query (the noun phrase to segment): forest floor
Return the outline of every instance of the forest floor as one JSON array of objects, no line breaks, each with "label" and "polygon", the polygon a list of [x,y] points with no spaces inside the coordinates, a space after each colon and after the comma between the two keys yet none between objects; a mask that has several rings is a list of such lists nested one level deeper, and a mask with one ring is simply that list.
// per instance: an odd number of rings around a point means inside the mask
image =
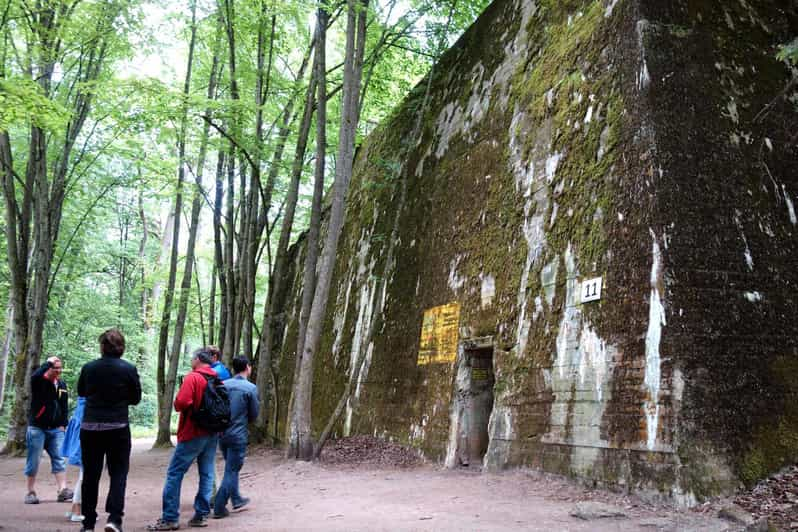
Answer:
[{"label": "forest floor", "polygon": [[[563,478],[520,469],[497,474],[483,474],[475,470],[448,470],[418,461],[390,445],[376,448],[367,440],[352,439],[348,444],[331,443],[322,463],[285,461],[280,453],[271,449],[252,449],[241,474],[241,493],[252,498],[249,508],[221,520],[210,519],[208,530],[334,530],[345,531],[508,530],[631,531],[652,530],[707,531],[740,530],[727,522],[706,514],[647,503],[634,497],[588,489]],[[1,530],[77,531],[79,527],[65,521],[64,514],[71,505],[55,502],[55,490],[46,455],[37,484],[41,505],[24,505],[25,483],[22,458],[0,457],[0,526]],[[169,450],[150,450],[151,440],[135,440],[127,489],[125,530],[139,530],[159,517],[164,474],[171,454]],[[181,528],[186,528],[197,483],[196,467],[184,479],[181,503]],[[586,520],[571,516],[578,504],[593,503],[593,510],[610,509],[624,516]],[[70,467],[69,480],[74,483],[77,471]],[[217,462],[217,476],[224,465],[220,458]],[[105,478],[100,493],[106,493]],[[106,522],[102,512],[98,524]]]}]

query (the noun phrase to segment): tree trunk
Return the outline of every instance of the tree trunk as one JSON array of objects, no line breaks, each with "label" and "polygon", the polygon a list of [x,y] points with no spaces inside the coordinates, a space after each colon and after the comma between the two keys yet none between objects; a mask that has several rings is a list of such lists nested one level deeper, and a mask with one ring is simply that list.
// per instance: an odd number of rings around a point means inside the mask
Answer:
[{"label": "tree trunk", "polygon": [[10,298],[7,307],[5,336],[3,341],[2,350],[0,353],[0,414],[4,404],[4,398],[6,390],[5,386],[7,378],[8,361],[14,329],[13,324],[13,319],[14,307],[13,302]]},{"label": "tree trunk", "polygon": [[[11,290],[14,307],[14,333],[16,345],[15,376],[16,397],[10,423],[6,451],[15,452],[24,448],[30,396],[29,379],[32,364],[38,363],[41,353],[49,292],[52,261],[61,221],[62,208],[67,189],[67,178],[72,150],[88,115],[93,99],[93,92],[80,88],[67,93],[61,102],[70,112],[63,139],[55,134],[49,135],[52,147],[59,145],[52,160],[52,179],[48,178],[48,135],[39,126],[31,124],[22,205],[16,201],[14,179],[20,179],[14,172],[9,132],[0,132],[0,171],[3,177],[3,190],[6,201],[6,229],[9,269],[12,279]],[[23,5],[30,29],[24,51],[27,62],[24,70],[39,87],[44,98],[58,99],[52,88],[52,77],[64,53],[65,28],[74,13],[66,3],[38,3],[35,10]],[[98,37],[80,47],[77,62],[82,66],[71,80],[73,87],[88,86],[101,75],[107,57],[108,37],[114,21],[121,13],[121,9],[103,9],[96,12],[95,30]],[[5,78],[5,63],[0,68],[0,78]],[[29,238],[32,221],[34,230],[33,239]],[[30,241],[36,242],[33,250],[29,249]]]},{"label": "tree trunk", "polygon": [[[188,116],[188,98],[190,91],[190,86],[196,37],[196,2],[192,0],[190,6],[192,16],[190,40],[186,74],[183,91],[184,100],[178,140],[178,176],[175,203],[174,228],[167,290],[165,296],[159,336],[157,379],[159,404],[158,425],[158,431],[154,447],[171,446],[170,425],[174,387],[174,380],[171,376],[171,368],[167,379],[166,357],[171,311],[176,281],[176,276],[180,222],[182,210],[182,189],[185,178],[186,154],[186,135]],[[171,356],[172,361],[179,358],[179,343],[177,349],[173,349]]]},{"label": "tree trunk", "polygon": [[[269,416],[268,407],[270,398],[266,388],[273,378],[272,360],[274,336],[274,319],[279,302],[278,298],[285,281],[287,266],[286,256],[291,234],[298,197],[298,192],[313,113],[314,93],[316,89],[316,71],[312,76],[306,93],[304,110],[292,166],[292,177],[286,199],[279,241],[275,256],[274,268],[270,280],[261,333],[258,361],[257,383],[261,404],[257,421],[255,438],[260,441],[265,440]],[[276,409],[277,395],[277,385],[271,385],[272,406]],[[274,435],[276,440],[276,426]]]},{"label": "tree trunk", "polygon": [[318,349],[336,258],[338,242],[343,226],[345,214],[345,204],[353,162],[355,134],[357,125],[362,63],[365,40],[367,0],[362,0],[360,8],[356,4],[356,0],[348,0],[347,43],[344,70],[342,120],[340,131],[335,181],[333,185],[332,204],[327,236],[320,260],[320,266],[307,327],[295,397],[294,412],[297,428],[296,457],[308,461],[313,457],[312,416],[311,411],[314,357]]},{"label": "tree trunk", "polygon": [[5,224],[8,266],[11,278],[10,297],[14,311],[12,323],[15,346],[15,372],[14,385],[17,391],[9,425],[7,443],[3,452],[14,454],[24,450],[27,421],[28,398],[27,394],[28,386],[26,377],[29,368],[26,344],[28,333],[28,312],[27,301],[29,231],[32,207],[32,183],[27,178],[21,207],[17,200],[10,139],[7,131],[1,131],[0,136],[0,171],[3,178],[3,189],[5,201]]},{"label": "tree trunk", "polygon": [[[164,257],[170,252],[172,246],[174,233],[174,211],[170,210],[165,221],[161,238],[161,245],[152,270],[153,272],[157,272],[160,268]],[[155,307],[160,300],[163,289],[163,283],[160,279],[156,279],[151,290],[147,309],[146,311],[145,330],[150,331],[152,327],[152,323],[155,313]]]},{"label": "tree trunk", "polygon": [[[175,386],[180,359],[180,348],[183,343],[183,337],[187,310],[190,297],[198,229],[201,204],[203,172],[207,150],[210,124],[206,122],[202,134],[195,174],[195,187],[189,224],[189,234],[180,291],[180,296],[172,341],[172,346],[169,364],[169,369],[165,384],[164,395],[170,399],[174,396]],[[218,57],[215,53],[211,68],[208,85],[208,99],[212,99],[215,92]],[[191,60],[194,41],[194,21],[192,16],[192,37],[189,57]],[[167,417],[165,421],[166,426],[170,426],[172,405],[165,413]],[[206,115],[210,113],[210,110],[206,110]]]},{"label": "tree trunk", "polygon": [[[300,317],[299,330],[292,390],[288,413],[286,456],[307,460],[312,458],[313,447],[310,429],[310,389],[312,385],[312,362],[305,359],[305,340],[312,303],[315,297],[316,269],[321,222],[321,205],[324,187],[324,170],[326,155],[326,33],[328,13],[321,7],[317,12],[316,72],[317,82],[317,119],[316,160],[314,182],[314,192],[308,238],[306,259],[303,277],[303,297]],[[308,371],[311,377],[307,379]]]},{"label": "tree trunk", "polygon": [[[218,346],[223,347],[225,340],[226,321],[227,309],[227,299],[228,285],[226,279],[226,268],[224,260],[221,229],[222,231],[221,217],[223,197],[223,179],[225,164],[225,155],[224,151],[220,149],[217,153],[217,161],[215,185],[215,193],[213,217],[214,231],[214,267],[215,275],[218,276],[220,294],[219,315],[219,323]],[[213,343],[213,334],[212,336],[211,343]]]}]

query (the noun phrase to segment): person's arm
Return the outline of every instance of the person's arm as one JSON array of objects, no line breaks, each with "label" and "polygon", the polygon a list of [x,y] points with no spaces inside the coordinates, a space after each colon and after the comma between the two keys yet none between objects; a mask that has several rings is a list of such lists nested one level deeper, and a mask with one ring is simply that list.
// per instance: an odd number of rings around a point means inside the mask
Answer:
[{"label": "person's arm", "polygon": [[45,374],[48,370],[52,368],[53,362],[49,359],[42,364],[31,374],[31,383],[34,384],[43,379]]},{"label": "person's arm", "polygon": [[193,372],[186,375],[174,401],[174,407],[176,411],[181,412],[190,409],[193,404],[194,392],[197,385],[197,377],[204,378],[196,375]]},{"label": "person's arm", "polygon": [[259,397],[257,388],[255,388],[251,394],[248,394],[249,401],[248,404],[248,418],[249,424],[253,422],[257,419],[259,412]]},{"label": "person's arm", "polygon": [[136,405],[140,403],[142,396],[142,390],[139,375],[135,366],[132,366],[132,373],[133,381],[131,384],[131,394],[129,398],[129,405]]}]

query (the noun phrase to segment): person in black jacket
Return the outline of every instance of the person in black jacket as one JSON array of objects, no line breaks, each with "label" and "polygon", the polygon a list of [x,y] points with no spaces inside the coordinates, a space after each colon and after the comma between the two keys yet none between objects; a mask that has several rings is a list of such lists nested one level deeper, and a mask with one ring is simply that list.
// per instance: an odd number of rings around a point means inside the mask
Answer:
[{"label": "person in black jacket", "polygon": [[100,478],[102,474],[103,460],[107,460],[110,482],[105,508],[109,515],[104,531],[109,532],[121,532],[122,518],[124,514],[124,502],[131,447],[131,435],[129,426],[128,407],[139,403],[141,399],[141,387],[138,373],[133,365],[121,359],[125,349],[125,339],[117,329],[108,329],[99,338],[101,357],[83,366],[78,382],[78,395],[87,399],[80,434],[81,450],[84,473],[82,485],[83,509],[83,531],[93,531],[97,517],[96,508]]},{"label": "person in black jacket", "polygon": [[25,469],[27,480],[27,493],[24,500],[25,504],[38,504],[39,500],[35,492],[35,482],[42,453],[46,449],[51,461],[51,469],[56,479],[58,490],[57,501],[62,502],[72,501],[72,491],[66,487],[65,462],[61,453],[68,413],[68,396],[66,383],[59,378],[64,366],[58,357],[52,356],[31,375],[31,404],[29,422],[26,434],[27,457]]}]

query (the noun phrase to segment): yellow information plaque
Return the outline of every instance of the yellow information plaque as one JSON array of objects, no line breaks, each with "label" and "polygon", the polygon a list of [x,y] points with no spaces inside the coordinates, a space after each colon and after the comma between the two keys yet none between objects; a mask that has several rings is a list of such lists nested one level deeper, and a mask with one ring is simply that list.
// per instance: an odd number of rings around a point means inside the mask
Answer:
[{"label": "yellow information plaque", "polygon": [[460,304],[456,302],[446,304],[428,309],[424,313],[420,337],[420,344],[417,365],[422,365],[434,363],[450,363],[456,360],[459,336],[459,330]]}]

